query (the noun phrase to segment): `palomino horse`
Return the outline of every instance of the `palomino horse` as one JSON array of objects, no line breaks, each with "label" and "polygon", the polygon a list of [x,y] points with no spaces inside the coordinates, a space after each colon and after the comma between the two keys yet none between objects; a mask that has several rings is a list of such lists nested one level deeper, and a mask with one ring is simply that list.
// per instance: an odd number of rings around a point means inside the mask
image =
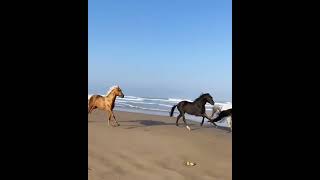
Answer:
[{"label": "palomino horse", "polygon": [[[116,97],[118,96],[122,98],[124,97],[124,93],[123,95],[122,91],[119,86],[114,86],[110,88],[106,96],[96,95],[92,95],[89,100],[88,114],[90,114],[94,109],[98,108],[98,109],[107,111],[109,115],[108,122],[108,126],[110,126],[110,121],[112,116],[114,119],[114,120],[118,126],[120,125],[117,121],[113,113],[113,109],[115,104]],[[113,124],[112,122],[112,126],[114,126]]]},{"label": "palomino horse", "polygon": [[215,103],[212,97],[209,93],[205,93],[207,94],[202,94],[196,99],[192,102],[184,101],[179,102],[178,104],[173,106],[170,113],[170,117],[174,116],[173,115],[174,109],[176,108],[176,106],[180,113],[177,118],[176,122],[176,126],[178,126],[178,122],[181,117],[183,117],[184,124],[185,124],[187,129],[190,131],[190,127],[187,125],[184,114],[186,113],[192,115],[199,116],[203,117],[202,123],[204,120],[204,118],[211,120],[209,116],[206,114],[205,109],[205,105],[207,102],[214,106]]}]

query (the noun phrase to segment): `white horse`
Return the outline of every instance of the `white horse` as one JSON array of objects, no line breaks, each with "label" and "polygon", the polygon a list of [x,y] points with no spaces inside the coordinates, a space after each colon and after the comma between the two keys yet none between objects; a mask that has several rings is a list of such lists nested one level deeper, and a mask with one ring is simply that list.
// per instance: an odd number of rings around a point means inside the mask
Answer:
[{"label": "white horse", "polygon": [[226,110],[222,110],[222,107],[215,106],[214,105],[212,114],[211,118],[215,116],[216,117],[211,120],[209,120],[209,122],[214,123],[214,122],[223,121],[226,119],[228,125],[231,130],[230,132],[232,132],[232,108]]}]

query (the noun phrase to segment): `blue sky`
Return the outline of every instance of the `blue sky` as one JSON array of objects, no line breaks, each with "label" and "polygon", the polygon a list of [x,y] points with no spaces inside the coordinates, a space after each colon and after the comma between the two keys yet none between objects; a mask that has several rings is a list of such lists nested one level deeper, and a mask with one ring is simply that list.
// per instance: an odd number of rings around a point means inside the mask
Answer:
[{"label": "blue sky", "polygon": [[218,101],[232,101],[232,0],[89,0],[89,50],[89,85],[88,90],[90,94],[105,94],[109,87],[115,84],[120,85],[126,95],[149,97],[194,98],[198,97],[201,92],[208,92]]}]

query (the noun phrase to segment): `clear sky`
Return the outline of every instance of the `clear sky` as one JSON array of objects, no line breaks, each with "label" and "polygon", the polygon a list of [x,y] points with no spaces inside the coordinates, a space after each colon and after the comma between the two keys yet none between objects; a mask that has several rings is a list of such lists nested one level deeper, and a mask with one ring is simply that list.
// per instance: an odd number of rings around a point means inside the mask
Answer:
[{"label": "clear sky", "polygon": [[105,94],[110,86],[117,84],[121,87],[125,95],[149,97],[178,98],[197,98],[201,92],[209,92],[216,101],[232,101],[232,0],[89,0],[89,50],[89,94]]}]

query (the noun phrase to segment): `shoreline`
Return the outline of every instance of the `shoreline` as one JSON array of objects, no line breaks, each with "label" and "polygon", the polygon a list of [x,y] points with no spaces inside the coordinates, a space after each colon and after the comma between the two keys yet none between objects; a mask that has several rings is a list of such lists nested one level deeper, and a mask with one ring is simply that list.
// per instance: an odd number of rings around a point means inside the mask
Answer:
[{"label": "shoreline", "polygon": [[[128,95],[123,98],[116,98],[115,106],[114,110],[119,111],[129,112],[140,113],[151,115],[169,116],[172,107],[183,100],[187,100],[185,99],[181,98],[182,99],[176,98],[162,98],[148,97],[144,97],[130,96]],[[219,106],[223,109],[221,110],[232,108],[232,102],[215,102],[215,106]],[[202,117],[193,116],[188,114],[185,114],[186,119],[189,121],[201,122],[202,121]],[[213,106],[208,103],[204,106],[206,107],[206,111],[209,116],[211,116]],[[226,127],[228,127],[228,126],[227,122],[223,120],[216,124],[219,126]],[[178,116],[179,113],[177,109],[175,109],[174,114],[174,116]],[[90,98],[90,94],[89,93],[88,98],[89,99]],[[191,102],[191,100],[188,100],[189,101]],[[207,123],[207,121],[204,122]]]},{"label": "shoreline", "polygon": [[[162,112],[146,110],[145,110],[127,109],[123,108],[116,107],[114,111],[115,112],[124,112],[135,113],[149,115],[161,116],[163,117],[176,118],[179,113],[175,111],[173,117],[171,117],[169,116],[169,112]],[[194,123],[199,123],[202,121],[202,117],[199,117],[191,115],[185,114],[187,123],[188,121]],[[223,119],[222,122],[216,122],[217,125],[222,128],[228,128],[228,126],[227,124]],[[208,122],[207,121],[209,120],[205,119],[204,124],[208,125],[208,126],[212,124]],[[181,119],[178,121],[180,122],[183,120]],[[209,116],[211,115],[210,113]]]}]

